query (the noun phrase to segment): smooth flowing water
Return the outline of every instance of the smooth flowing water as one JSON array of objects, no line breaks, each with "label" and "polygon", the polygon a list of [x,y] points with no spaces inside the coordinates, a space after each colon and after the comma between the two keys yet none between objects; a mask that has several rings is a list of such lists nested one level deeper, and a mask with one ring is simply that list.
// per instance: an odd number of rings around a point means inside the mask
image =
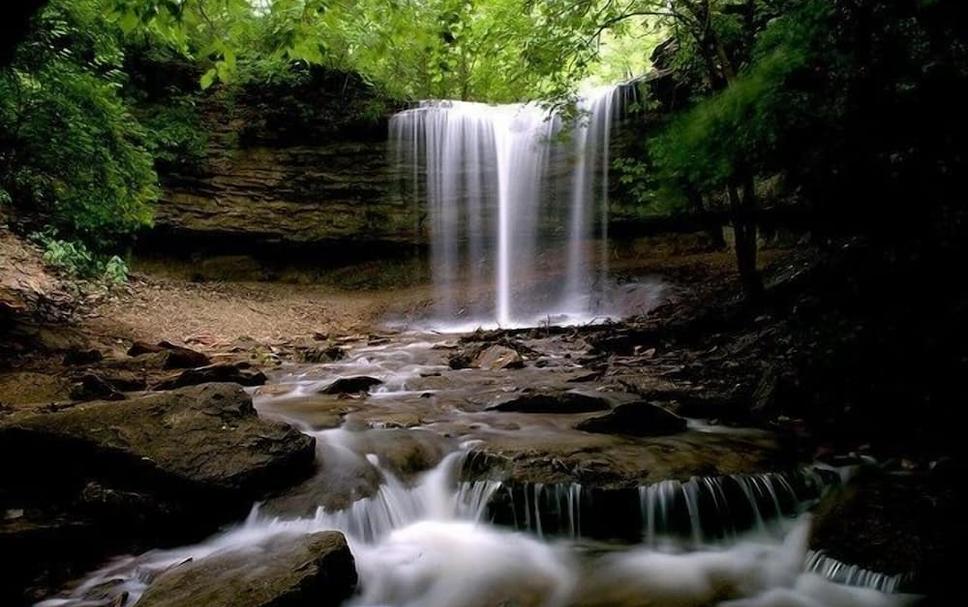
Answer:
[{"label": "smooth flowing water", "polygon": [[[682,546],[615,545],[580,542],[580,534],[569,540],[544,541],[535,533],[512,532],[488,522],[488,504],[503,485],[497,481],[457,482],[464,452],[456,451],[410,486],[383,469],[384,483],[375,495],[358,501],[345,511],[329,512],[320,507],[313,516],[288,518],[264,514],[257,505],[244,523],[201,544],[120,559],[94,574],[68,598],[45,601],[43,607],[80,607],[91,590],[108,584],[115,593],[128,592],[128,606],[134,603],[154,577],[176,564],[224,552],[250,550],[277,538],[335,529],[343,531],[349,540],[361,581],[361,593],[349,603],[355,607],[483,607],[493,605],[528,605],[554,607],[572,605],[643,605],[687,607],[720,604],[732,607],[889,607],[911,604],[911,596],[885,593],[896,589],[897,579],[853,570],[848,577],[838,576],[839,566],[806,551],[806,518],[775,518],[775,527],[757,529],[726,543],[713,542],[687,549]],[[316,434],[322,444],[344,444],[346,430],[332,430]],[[674,496],[659,502],[666,516],[674,516],[677,505]],[[357,455],[375,467],[381,466],[374,456]],[[857,585],[851,586],[828,581],[824,575]],[[772,518],[776,513],[757,511],[760,518]],[[751,487],[766,481],[762,478],[749,480]],[[701,517],[697,510],[688,516]]]},{"label": "smooth flowing water", "polygon": [[406,191],[416,204],[426,204],[435,291],[434,321],[441,326],[521,326],[546,321],[577,323],[612,314],[608,304],[608,203],[611,136],[618,123],[627,91],[618,86],[591,91],[579,103],[579,119],[567,130],[559,116],[533,104],[492,105],[457,101],[429,101],[395,115],[390,122],[391,147]]},{"label": "smooth flowing water", "polygon": [[[899,607],[913,603],[913,597],[895,592],[904,579],[862,570],[807,550],[808,508],[837,477],[836,472],[808,468],[787,473],[748,474],[659,481],[636,488],[611,490],[575,484],[522,483],[494,478],[463,480],[480,441],[437,437],[447,451],[436,465],[413,477],[403,478],[377,453],[394,431],[368,426],[315,429],[315,410],[348,401],[318,397],[315,391],[335,378],[366,371],[386,381],[359,410],[402,407],[413,397],[426,404],[430,399],[414,396],[414,386],[443,372],[437,356],[448,345],[438,337],[418,335],[394,343],[359,346],[342,361],[279,374],[273,390],[255,391],[255,403],[262,415],[287,420],[316,438],[320,475],[305,484],[323,496],[337,490],[340,477],[376,477],[374,490],[342,507],[328,507],[322,499],[300,508],[287,501],[256,504],[245,521],[199,544],[120,558],[95,572],[67,596],[42,602],[41,607],[89,607],[118,604],[131,607],[157,575],[181,563],[223,553],[243,553],[257,566],[261,547],[284,538],[334,529],[346,534],[358,568],[360,591],[348,604],[352,607],[494,607],[500,605],[544,607],[641,606],[668,607]],[[403,431],[407,436],[444,430],[429,423]],[[127,592],[125,602],[111,602]],[[442,400],[439,411],[452,407]]]}]

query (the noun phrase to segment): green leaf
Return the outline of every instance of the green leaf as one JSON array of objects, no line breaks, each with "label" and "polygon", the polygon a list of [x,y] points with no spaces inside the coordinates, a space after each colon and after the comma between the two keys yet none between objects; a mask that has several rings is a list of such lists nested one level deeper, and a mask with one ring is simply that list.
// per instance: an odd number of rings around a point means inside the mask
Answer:
[{"label": "green leaf", "polygon": [[214,83],[218,73],[217,68],[213,67],[206,71],[202,76],[200,80],[200,85],[203,90],[209,89]]}]

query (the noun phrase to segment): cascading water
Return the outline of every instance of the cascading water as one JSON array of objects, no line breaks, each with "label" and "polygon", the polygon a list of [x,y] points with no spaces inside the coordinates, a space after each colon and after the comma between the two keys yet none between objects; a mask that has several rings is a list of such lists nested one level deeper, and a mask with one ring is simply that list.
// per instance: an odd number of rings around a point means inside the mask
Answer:
[{"label": "cascading water", "polygon": [[769,473],[715,477],[696,477],[686,481],[666,480],[632,489],[603,489],[575,484],[527,484],[506,486],[494,494],[489,510],[492,521],[546,537],[617,539],[638,542],[654,547],[681,546],[701,547],[707,543],[735,538],[750,531],[764,535],[773,531],[786,520],[800,515],[836,480],[831,473],[823,474],[811,467],[794,473]]},{"label": "cascading water", "polygon": [[[497,481],[456,482],[465,452],[452,453],[410,486],[383,469],[384,483],[373,496],[357,501],[348,509],[331,513],[320,507],[313,516],[287,519],[264,514],[257,505],[243,524],[198,545],[122,558],[90,576],[67,597],[46,601],[37,607],[86,607],[103,603],[88,600],[92,592],[110,593],[109,604],[134,605],[154,578],[177,564],[233,551],[248,551],[277,539],[337,528],[347,535],[361,580],[361,593],[349,602],[350,607],[486,607],[516,603],[541,607],[649,605],[687,607],[705,607],[712,604],[753,607],[900,607],[911,604],[911,596],[884,593],[897,590],[898,579],[858,570],[806,551],[806,524],[791,518],[770,533],[755,534],[727,545],[703,544],[690,551],[665,551],[646,546],[611,552],[590,561],[576,558],[566,543],[550,544],[530,534],[510,532],[485,522],[489,503],[503,486]],[[670,517],[679,506],[675,496],[689,488],[688,482],[674,486],[664,484],[657,501]],[[529,527],[541,534],[541,519],[548,519],[539,487],[525,510],[534,513]],[[778,475],[743,478],[747,486],[790,488],[789,482]],[[563,498],[577,515],[580,511],[581,489],[570,489]],[[317,433],[322,442],[342,441],[345,429]],[[697,500],[689,512],[698,522],[704,515]],[[850,587],[825,581],[824,576],[859,587]],[[571,534],[581,536],[577,516]],[[379,466],[374,456],[360,456],[372,465]],[[719,602],[726,597],[736,598],[736,602]]]},{"label": "cascading water", "polygon": [[[591,293],[602,290],[607,271],[608,175],[612,127],[621,113],[623,88],[610,86],[586,96],[579,104],[580,116],[569,140],[558,137],[563,125],[558,116],[532,104],[491,105],[456,101],[422,102],[419,107],[398,113],[390,121],[390,137],[399,171],[416,201],[426,200],[436,305],[434,315],[437,323],[470,327],[495,324],[503,327],[533,324],[550,318],[576,323],[607,312]],[[596,239],[601,243],[600,264],[596,267],[591,247]],[[568,226],[563,235],[559,227]]]},{"label": "cascading water", "polygon": [[[312,411],[295,406],[347,371],[373,373],[384,380],[383,391],[368,395],[369,408],[391,400],[396,407],[412,393],[408,383],[440,373],[437,344],[414,335],[409,343],[366,345],[339,361],[286,377],[292,390],[255,394],[259,413],[291,422],[316,438],[320,475],[306,482],[322,495],[338,493],[344,481],[376,479],[346,506],[326,507],[323,500],[310,499],[310,508],[297,507],[286,498],[254,507],[246,521],[199,544],[120,558],[87,577],[65,596],[43,602],[42,607],[132,607],[156,577],[182,563],[219,554],[243,554],[257,570],[263,547],[282,540],[336,528],[346,535],[356,563],[361,588],[348,607],[493,607],[497,605],[527,605],[537,607],[710,607],[905,607],[913,598],[895,592],[904,580],[858,569],[808,551],[806,509],[828,481],[811,469],[797,473],[698,477],[685,481],[664,481],[616,492],[575,484],[514,484],[495,479],[460,482],[461,475],[479,469],[480,457],[468,461],[466,456],[484,444],[471,440],[462,444],[440,435],[438,445],[447,445],[438,465],[407,481],[392,472],[392,447],[377,457],[384,430],[362,427],[312,430]],[[608,531],[624,525],[632,531],[619,537]],[[428,429],[406,429],[408,439]],[[334,397],[330,404],[344,405],[348,400]]]}]

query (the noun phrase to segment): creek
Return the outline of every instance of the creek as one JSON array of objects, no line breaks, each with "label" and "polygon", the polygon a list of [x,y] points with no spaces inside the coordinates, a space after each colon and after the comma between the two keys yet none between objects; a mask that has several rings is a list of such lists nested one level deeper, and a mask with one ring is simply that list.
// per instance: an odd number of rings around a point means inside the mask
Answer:
[{"label": "creek", "polygon": [[[739,472],[662,479],[677,458],[654,460],[651,473],[631,472],[619,483],[549,477],[541,463],[558,455],[541,451],[541,444],[572,445],[579,460],[606,457],[644,459],[651,440],[595,436],[573,430],[567,422],[589,414],[494,413],[484,405],[515,389],[519,382],[545,381],[548,387],[566,381],[579,367],[563,355],[576,345],[555,340],[530,342],[557,357],[558,364],[514,371],[452,370],[445,363],[454,346],[452,335],[404,333],[387,343],[349,345],[347,358],[332,363],[285,367],[265,386],[253,390],[259,414],[293,424],[317,438],[318,475],[281,496],[254,506],[246,520],[199,544],[118,558],[90,576],[67,597],[44,601],[40,607],[89,607],[106,603],[89,601],[92,590],[109,586],[114,597],[127,592],[132,606],[153,578],[174,565],[219,553],[241,551],[258,567],[261,546],[281,538],[331,529],[341,530],[349,540],[360,577],[360,592],[349,604],[358,607],[471,607],[493,605],[575,606],[616,605],[768,607],[805,606],[852,607],[907,605],[914,599],[898,592],[904,580],[851,567],[807,550],[810,505],[848,472],[808,465],[786,470]],[[713,427],[694,420],[677,445],[693,461],[715,456],[717,443],[739,440],[753,450],[764,438],[758,431]],[[383,381],[368,393],[351,397],[320,394],[340,378],[363,376]],[[510,473],[500,466],[488,467],[496,452],[534,458],[535,465]],[[339,412],[337,421],[322,412]]]}]

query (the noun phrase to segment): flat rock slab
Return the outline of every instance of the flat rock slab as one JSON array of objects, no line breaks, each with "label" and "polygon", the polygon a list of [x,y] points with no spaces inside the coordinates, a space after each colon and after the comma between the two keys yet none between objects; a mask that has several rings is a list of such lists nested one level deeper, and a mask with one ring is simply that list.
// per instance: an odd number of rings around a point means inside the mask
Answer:
[{"label": "flat rock slab", "polygon": [[354,560],[342,533],[331,531],[301,536],[284,536],[270,540],[267,544],[216,554],[177,566],[161,575],[150,585],[135,607],[336,607],[353,594],[358,583]]},{"label": "flat rock slab", "polygon": [[550,413],[567,414],[610,410],[610,401],[603,397],[584,392],[573,390],[557,392],[553,391],[521,394],[487,408],[488,411],[528,413]]},{"label": "flat rock slab", "polygon": [[635,402],[621,405],[604,415],[590,418],[576,424],[575,428],[585,432],[645,437],[650,436],[663,436],[684,432],[687,428],[686,420],[660,407],[647,402]]},{"label": "flat rock slab", "polygon": [[0,456],[4,462],[20,461],[16,470],[7,469],[0,477],[17,476],[22,482],[37,474],[51,474],[76,479],[106,479],[125,486],[136,484],[158,489],[205,490],[255,496],[310,475],[314,466],[314,439],[286,425],[259,419],[248,395],[236,384],[211,384],[133,398],[122,402],[94,401],[53,412],[13,415],[0,421]]}]

